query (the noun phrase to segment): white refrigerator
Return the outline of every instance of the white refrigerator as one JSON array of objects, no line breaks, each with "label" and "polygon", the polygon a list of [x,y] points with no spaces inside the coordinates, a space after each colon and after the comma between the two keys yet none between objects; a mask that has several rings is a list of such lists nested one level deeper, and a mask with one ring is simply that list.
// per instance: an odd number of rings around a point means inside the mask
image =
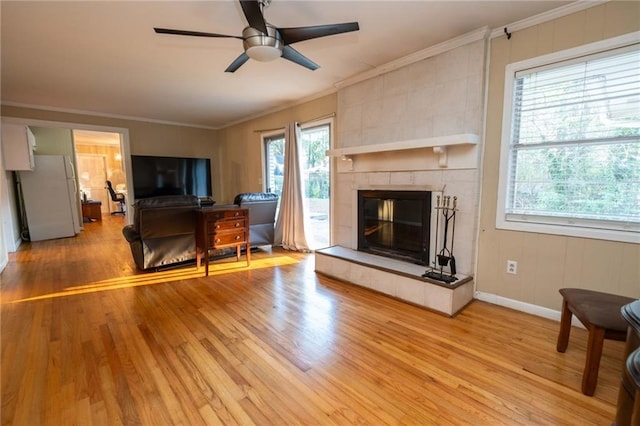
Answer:
[{"label": "white refrigerator", "polygon": [[35,165],[33,171],[23,171],[19,172],[21,191],[26,214],[30,240],[36,241],[75,236],[81,229],[78,211],[79,197],[74,168],[70,156],[56,155],[35,155]]}]

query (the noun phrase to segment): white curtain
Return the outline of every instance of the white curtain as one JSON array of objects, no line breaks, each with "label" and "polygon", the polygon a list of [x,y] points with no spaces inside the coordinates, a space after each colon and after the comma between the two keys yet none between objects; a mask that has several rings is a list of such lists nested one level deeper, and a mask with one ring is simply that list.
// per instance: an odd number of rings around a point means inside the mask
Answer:
[{"label": "white curtain", "polygon": [[300,128],[297,123],[293,122],[288,124],[285,130],[285,149],[283,185],[277,222],[275,228],[275,240],[277,244],[281,242],[283,249],[299,251],[310,251],[306,238],[305,229],[303,197],[303,187],[299,155]]}]

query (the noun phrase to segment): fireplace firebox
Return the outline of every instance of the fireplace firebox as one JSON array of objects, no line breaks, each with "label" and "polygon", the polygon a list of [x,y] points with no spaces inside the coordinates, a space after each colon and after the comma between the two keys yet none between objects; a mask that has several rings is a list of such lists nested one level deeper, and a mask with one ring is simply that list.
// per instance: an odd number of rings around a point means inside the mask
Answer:
[{"label": "fireplace firebox", "polygon": [[427,266],[429,262],[430,228],[431,218],[431,191],[426,191],[358,190],[358,250]]}]

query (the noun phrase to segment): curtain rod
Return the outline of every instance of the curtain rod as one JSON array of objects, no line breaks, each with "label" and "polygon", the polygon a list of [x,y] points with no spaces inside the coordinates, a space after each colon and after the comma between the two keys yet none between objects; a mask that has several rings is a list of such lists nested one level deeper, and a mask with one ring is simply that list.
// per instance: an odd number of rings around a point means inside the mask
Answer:
[{"label": "curtain rod", "polygon": [[257,133],[274,132],[278,130],[280,130],[284,131],[284,127],[279,127],[277,128],[265,129],[261,129],[255,130],[252,132]]},{"label": "curtain rod", "polygon": [[[336,117],[336,113],[331,113],[326,115],[313,118],[302,122],[298,122],[298,125],[303,125],[311,122],[328,118]],[[277,127],[279,128],[263,129],[254,130],[255,133],[259,133],[270,132],[284,129],[284,127]]]},{"label": "curtain rod", "polygon": [[331,113],[329,114],[311,119],[302,122],[297,123],[300,125],[306,124],[310,122],[316,121],[328,118],[331,118],[336,116],[336,113]]}]

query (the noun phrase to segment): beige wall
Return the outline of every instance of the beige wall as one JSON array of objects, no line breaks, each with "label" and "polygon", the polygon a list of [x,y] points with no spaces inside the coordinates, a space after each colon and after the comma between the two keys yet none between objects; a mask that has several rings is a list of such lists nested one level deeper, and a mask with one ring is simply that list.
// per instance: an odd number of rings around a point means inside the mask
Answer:
[{"label": "beige wall", "polygon": [[[640,298],[640,245],[599,240],[500,230],[495,228],[499,160],[500,152],[505,66],[510,63],[640,30],[640,1],[606,3],[562,18],[514,32],[510,40],[503,36],[493,40],[491,45],[487,119],[481,200],[480,225],[476,282],[478,291],[556,310],[562,308],[558,289],[564,287],[578,287]],[[518,262],[518,275],[506,275],[506,263],[509,258]]]},{"label": "beige wall", "polygon": [[220,130],[218,136],[221,148],[220,157],[224,159],[222,167],[222,192],[214,198],[219,203],[231,203],[236,194],[243,192],[259,192],[263,190],[261,130],[284,129],[287,123],[294,121],[303,122],[331,114],[336,113],[337,98],[335,93],[314,100],[263,116]]}]

